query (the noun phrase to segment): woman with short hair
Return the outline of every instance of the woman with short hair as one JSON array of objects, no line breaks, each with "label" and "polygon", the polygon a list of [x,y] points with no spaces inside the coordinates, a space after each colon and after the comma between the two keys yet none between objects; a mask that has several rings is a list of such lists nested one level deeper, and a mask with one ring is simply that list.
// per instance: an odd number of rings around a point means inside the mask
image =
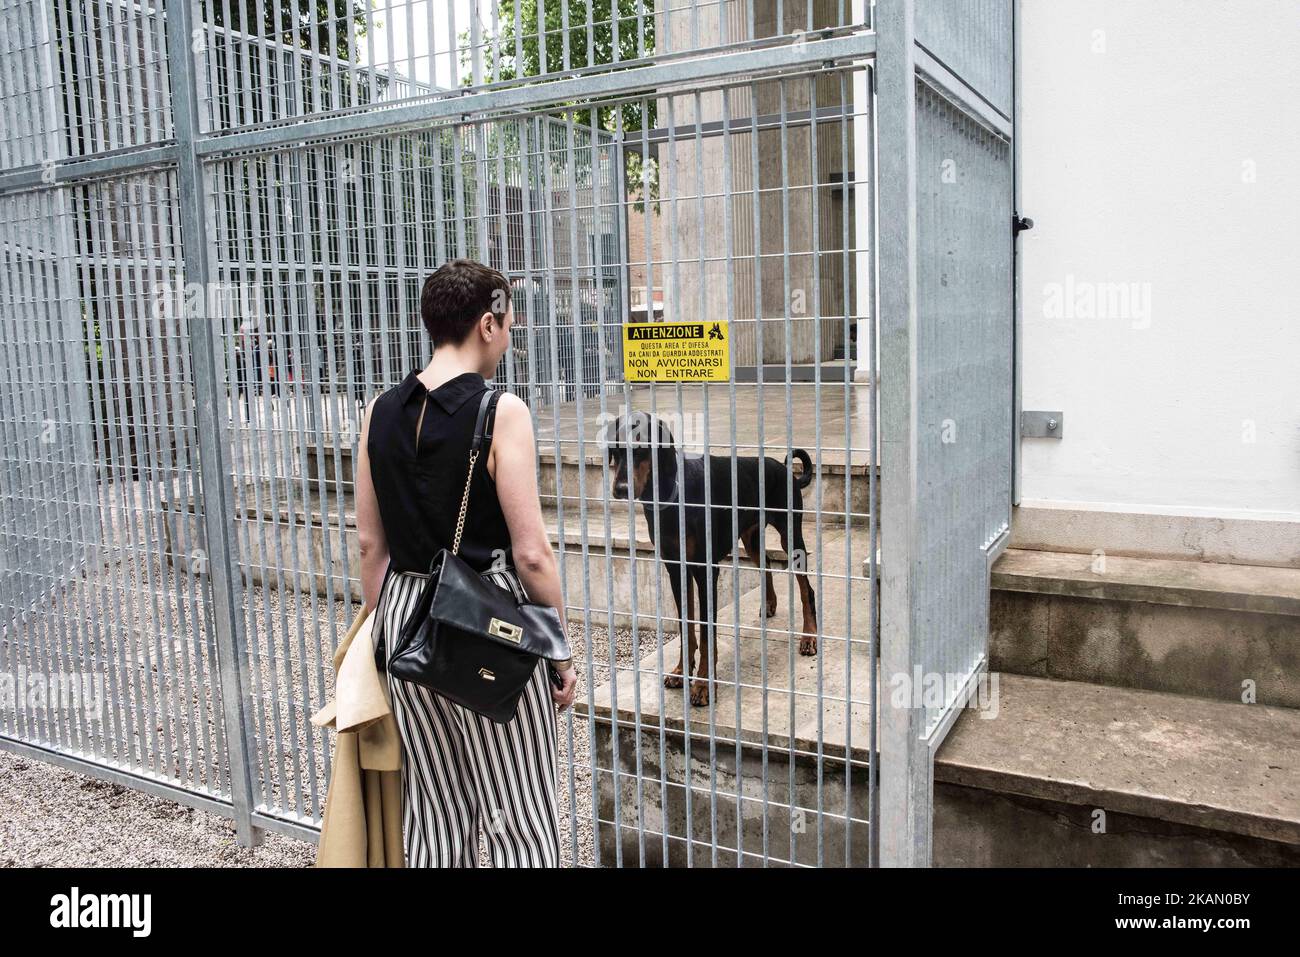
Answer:
[{"label": "woman with short hair", "polygon": [[[417,599],[434,555],[453,544],[479,401],[509,344],[513,315],[509,282],[497,269],[459,258],[440,267],[423,283],[420,314],[434,346],[431,362],[373,400],[366,409],[356,471],[356,512],[366,606],[375,610],[379,639],[391,648]],[[387,676],[392,705],[402,740],[403,833],[408,867],[478,866],[478,829],[485,830],[492,866],[559,866],[557,791],[558,750],[556,712],[573,704],[577,678],[571,663],[540,660],[511,721],[501,725],[421,685]],[[557,563],[544,525],[536,476],[536,448],[530,411],[517,395],[501,394],[491,439],[473,474],[458,556],[486,578],[513,591],[517,599],[554,606],[565,621]]]}]

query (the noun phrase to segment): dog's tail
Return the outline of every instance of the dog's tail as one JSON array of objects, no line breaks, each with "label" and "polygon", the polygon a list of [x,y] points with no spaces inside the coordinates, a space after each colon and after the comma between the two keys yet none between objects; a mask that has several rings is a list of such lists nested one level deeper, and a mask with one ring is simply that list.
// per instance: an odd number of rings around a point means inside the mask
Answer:
[{"label": "dog's tail", "polygon": [[814,477],[812,460],[806,451],[800,448],[792,450],[786,461],[786,467],[790,468],[793,459],[798,459],[803,467],[801,475],[797,477],[794,483],[794,488],[803,489],[810,485]]}]

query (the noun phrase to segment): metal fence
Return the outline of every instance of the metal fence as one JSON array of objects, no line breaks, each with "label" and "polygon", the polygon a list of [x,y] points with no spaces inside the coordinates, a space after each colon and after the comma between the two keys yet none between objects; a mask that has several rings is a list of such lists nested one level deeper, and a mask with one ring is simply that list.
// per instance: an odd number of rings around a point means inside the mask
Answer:
[{"label": "metal fence", "polygon": [[[534,413],[544,510],[558,555],[582,688],[577,707],[561,719],[564,860],[598,866],[924,863],[928,858],[929,760],[984,664],[988,563],[1006,537],[1011,465],[1011,2],[700,0],[474,2],[11,0],[0,13],[0,409],[6,482],[0,493],[0,667],[17,690],[0,715],[0,745],[232,816],[245,843],[265,828],[311,838],[323,811],[331,742],[307,719],[331,695],[331,655],[360,601],[351,476],[363,403],[429,359],[417,312],[422,278],[451,256],[478,257],[511,277],[518,325],[495,382],[525,398]],[[608,426],[631,412],[651,412],[672,432],[679,460],[709,453],[697,510],[648,508],[613,495]],[[623,322],[727,322],[731,366],[727,383],[637,383],[624,378]],[[759,528],[743,528],[737,502],[749,459],[796,460],[805,449],[812,469],[756,470]],[[890,703],[894,676],[957,675],[938,701]],[[709,648],[711,681],[673,680],[684,631]],[[664,562],[664,535],[683,543],[699,529],[706,550],[723,534],[725,558]],[[82,697],[65,708],[56,692],[69,675]],[[658,513],[679,524],[651,538],[648,517]],[[807,480],[799,510],[775,508]]]}]

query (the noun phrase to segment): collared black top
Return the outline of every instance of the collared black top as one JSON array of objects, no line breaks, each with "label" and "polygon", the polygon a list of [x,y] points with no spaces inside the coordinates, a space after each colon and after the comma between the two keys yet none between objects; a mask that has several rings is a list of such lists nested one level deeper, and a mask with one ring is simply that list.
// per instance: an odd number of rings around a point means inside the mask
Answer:
[{"label": "collared black top", "polygon": [[[465,372],[429,391],[413,370],[400,384],[381,394],[372,407],[367,445],[372,480],[393,570],[425,573],[440,548],[451,548],[469,465],[469,450],[481,395],[487,387],[484,378],[476,372]],[[486,468],[489,445],[484,445],[474,472],[459,556],[477,571],[486,571],[498,557],[513,566],[509,531],[497,497],[495,484]],[[423,405],[425,409],[417,450],[415,433]]]}]

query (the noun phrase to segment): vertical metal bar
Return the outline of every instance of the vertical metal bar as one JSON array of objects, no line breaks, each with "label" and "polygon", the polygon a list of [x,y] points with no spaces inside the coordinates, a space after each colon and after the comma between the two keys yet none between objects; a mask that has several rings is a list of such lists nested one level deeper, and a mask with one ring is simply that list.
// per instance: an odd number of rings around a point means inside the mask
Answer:
[{"label": "vertical metal bar", "polygon": [[[173,307],[154,312],[159,322],[158,375],[162,398],[169,408],[168,423],[173,457],[170,463],[172,474],[165,483],[163,497],[163,518],[178,535],[169,536],[170,551],[164,556],[174,580],[176,638],[172,642],[171,666],[181,677],[179,693],[184,703],[179,718],[189,745],[188,765],[178,747],[181,770],[178,776],[196,791],[204,788],[199,776],[199,732],[207,733],[208,722],[195,693],[195,669],[202,664],[196,648],[192,660],[190,643],[178,636],[204,634],[206,608],[189,563],[193,557],[177,553],[179,544],[194,541],[186,481],[191,471],[188,423],[189,401],[188,391],[183,392],[182,331]],[[156,207],[158,220],[147,228],[156,239],[157,249],[152,272],[154,296],[167,296],[174,292],[175,269],[170,260],[175,246],[166,242],[172,235],[174,189],[171,174],[157,174],[155,181],[159,202],[148,204]]]},{"label": "vertical metal bar", "polygon": [[172,777],[173,729],[177,707],[175,689],[165,664],[160,638],[164,628],[159,600],[164,588],[153,580],[155,564],[152,542],[163,539],[155,527],[160,514],[155,495],[161,481],[157,467],[163,452],[158,444],[160,413],[155,404],[155,384],[149,375],[148,354],[151,350],[157,358],[158,340],[148,332],[145,261],[154,247],[151,218],[143,220],[143,209],[153,206],[140,195],[148,186],[152,173],[123,180],[116,185],[127,207],[118,214],[119,228],[125,232],[121,252],[126,253],[119,278],[123,289],[123,313],[131,318],[134,334],[128,337],[128,354],[140,400],[134,407],[136,442],[143,448],[138,452],[133,506],[140,512],[141,544],[139,550],[139,573],[143,587],[138,598],[142,607],[140,617],[148,634],[141,636],[142,645],[151,638],[155,668],[148,668],[150,649],[145,646],[145,662],[156,710],[151,723],[162,731],[162,751],[157,754],[157,771],[165,777]]},{"label": "vertical metal bar", "polygon": [[99,75],[97,45],[94,41],[95,34],[95,8],[93,3],[88,2],[81,6],[81,22],[74,32],[80,47],[79,59],[81,68],[78,73],[79,111],[84,118],[84,137],[78,155],[84,155],[99,152],[107,148],[102,137],[98,118],[105,116]]},{"label": "vertical metal bar", "polygon": [[103,145],[105,149],[112,150],[123,146],[120,135],[121,131],[120,123],[125,110],[124,106],[120,107],[118,101],[121,91],[113,76],[113,61],[120,50],[120,44],[116,37],[113,43],[103,42],[107,40],[110,27],[116,22],[109,12],[108,0],[98,0],[100,17],[96,48],[101,57],[100,64],[101,68],[95,77],[97,84],[102,83],[106,101],[106,109],[102,115],[105,129],[105,141]]},{"label": "vertical metal bar", "polygon": [[[601,226],[601,156],[610,154],[616,158],[609,186],[620,190],[612,196],[616,225],[621,220],[621,154],[621,140],[617,133],[614,145],[601,146],[599,108],[594,106],[589,117],[592,134],[589,138],[591,170],[592,221],[595,240],[592,266],[596,285],[596,323],[599,337],[598,368],[600,413],[598,421],[608,429],[611,419],[608,409],[609,377],[616,372],[607,367],[604,358],[606,338],[605,279],[609,268],[604,262]],[[616,718],[611,723],[611,778],[614,782],[615,807],[611,829],[615,837],[616,856],[622,857],[622,794],[617,782],[621,748],[617,733],[618,697],[617,647],[615,639],[613,518],[610,497],[609,457],[605,448],[597,444],[601,454],[601,503],[603,535],[607,644],[611,695],[610,714]],[[615,130],[621,132],[622,103],[612,105]],[[628,540],[630,564],[635,562],[635,532]],[[621,268],[626,247],[619,232],[618,260]],[[638,824],[643,818],[641,802],[637,801]],[[593,709],[588,707],[589,722],[594,723]],[[639,755],[639,738],[633,745]],[[643,846],[643,834],[638,841]]]},{"label": "vertical metal bar", "polygon": [[[252,157],[231,159],[215,168],[214,179],[220,177],[221,188],[214,190],[217,212],[214,223],[219,238],[234,219],[234,233],[226,236],[226,246],[238,268],[227,270],[242,282],[252,275],[263,312],[255,318],[256,328],[251,330],[256,351],[243,360],[251,365],[246,377],[251,387],[257,375],[258,403],[246,392],[248,425],[241,429],[237,415],[232,410],[232,474],[243,484],[237,501],[247,502],[250,486],[258,540],[254,549],[252,523],[236,519],[235,554],[248,556],[248,572],[260,579],[261,608],[272,609],[271,595],[272,566],[268,564],[271,547],[267,540],[267,523],[259,518],[268,513],[279,516],[280,488],[269,451],[263,454],[263,445],[278,414],[271,398],[273,323],[276,299],[267,302],[259,286],[268,278],[272,295],[278,295],[282,287],[274,262],[264,263],[264,250],[271,250],[271,238],[262,227],[274,214],[265,184],[273,178],[266,172],[273,158]],[[261,802],[269,805],[273,780],[271,748],[262,745],[269,739],[269,728],[278,721],[278,712],[269,719],[266,711],[279,700],[266,686],[275,676],[263,677],[263,647],[269,661],[272,641],[271,627],[256,627],[252,601],[244,601],[248,659],[254,663],[249,689],[254,758],[260,757]],[[262,480],[266,479],[269,504],[263,505]],[[243,348],[245,338],[236,330],[235,348]],[[254,353],[261,358],[252,364]]]},{"label": "vertical metal bar", "polygon": [[[663,576],[651,557],[650,575],[654,582],[654,605],[655,683],[659,721],[659,802],[668,800],[668,772],[664,754],[667,747],[667,722],[664,718],[663,661]],[[654,231],[650,224],[655,207],[650,201],[650,130],[644,117],[641,126],[641,194],[645,210],[646,292],[646,320],[654,320]],[[636,660],[637,675],[633,705],[637,718],[637,767],[641,767],[641,660],[639,654]],[[632,548],[632,624],[633,648],[637,648],[636,550]],[[628,540],[636,543],[636,505],[633,495],[628,494]],[[659,824],[660,860],[668,862],[668,828]],[[623,401],[625,410],[632,411],[632,388],[624,376],[623,385]],[[655,488],[659,488],[657,455],[650,458]],[[641,99],[643,118],[650,110],[650,99]],[[654,381],[649,386],[652,408],[654,400]],[[645,860],[645,842],[641,840],[641,858]],[[643,795],[638,791],[637,802],[643,802]],[[629,446],[627,453],[629,460],[633,453]],[[654,105],[658,112],[658,100]]]},{"label": "vertical metal bar", "polygon": [[484,83],[483,68],[483,43],[481,35],[481,25],[477,8],[477,0],[473,0],[469,14],[470,20],[469,36],[471,71],[471,83],[475,88],[479,87]]},{"label": "vertical metal bar", "polygon": [[[792,865],[797,861],[796,830],[794,825],[796,793],[795,763],[796,691],[794,686],[796,629],[795,622],[795,581],[789,549],[793,541],[793,475],[791,469],[784,469],[785,492],[786,556],[785,578],[787,586],[787,665],[790,682],[787,717],[787,773],[789,828],[789,861]],[[790,249],[791,245],[790,168],[787,80],[783,77],[775,80],[778,94],[780,146],[780,193],[782,240],[781,245],[782,311],[788,313],[792,304]],[[793,414],[792,377],[793,321],[783,322],[784,340],[784,371],[783,392],[785,400],[785,449],[793,446]]]},{"label": "vertical metal bar", "polygon": [[[536,0],[536,13],[539,59],[538,75],[544,75],[549,72],[548,63],[546,28],[546,0]],[[567,56],[567,32],[563,39]],[[551,2],[564,2],[564,0],[551,0]],[[516,3],[516,9],[523,5]],[[567,12],[567,2],[564,8]]]},{"label": "vertical metal bar", "polygon": [[[97,656],[90,637],[92,629],[84,613],[85,590],[79,586],[84,543],[77,536],[86,536],[90,518],[82,497],[94,479],[88,470],[92,454],[87,430],[89,426],[89,393],[80,343],[81,310],[75,307],[75,286],[71,274],[74,265],[69,254],[69,223],[67,217],[67,190],[56,187],[43,194],[42,224],[46,223],[54,254],[46,267],[53,273],[52,328],[59,331],[56,342],[62,361],[67,400],[64,425],[67,468],[62,469],[68,510],[66,531],[69,554],[62,566],[64,576],[71,576],[58,584],[58,599],[65,612],[67,642],[87,661],[92,680]],[[46,5],[39,20],[41,68],[34,74],[42,78],[41,90],[48,120],[45,131],[44,157],[51,163],[64,156],[70,140],[64,139],[64,122],[55,90],[60,82],[55,57],[55,37],[59,35],[53,9]],[[104,753],[102,715],[87,729],[83,708],[78,745],[86,753]],[[74,604],[84,608],[78,615]]]},{"label": "vertical metal bar", "polygon": [[[96,548],[91,548],[88,562],[92,584],[88,586],[94,611],[92,626],[108,664],[109,695],[112,700],[110,718],[114,724],[110,747],[106,746],[105,755],[109,760],[129,760],[122,756],[133,733],[124,661],[124,641],[113,641],[109,636],[116,633],[112,620],[116,604],[111,601],[112,574],[108,569],[112,553],[113,531],[111,522],[102,522],[105,531]],[[95,187],[81,186],[70,191],[77,200],[72,206],[83,213],[69,224],[68,230],[76,230],[75,259],[69,258],[69,265],[78,269],[79,301],[87,303],[88,322],[84,323],[88,355],[107,354],[103,324],[98,321],[103,315],[102,305],[95,291],[103,288],[95,272],[92,199]],[[97,458],[92,459],[93,507],[100,517],[106,512],[111,514],[110,494],[100,479],[111,474],[111,449],[109,443],[109,401],[111,378],[100,362],[91,362],[91,394],[95,399],[90,418],[93,447],[99,450]]]},{"label": "vertical metal bar", "polygon": [[[735,264],[735,188],[733,174],[731,103],[734,87],[724,87],[720,92],[722,128],[722,200],[723,204],[726,310],[730,340],[728,379],[728,409],[732,427],[730,431],[730,484],[732,532],[732,608],[735,625],[733,643],[733,684],[734,706],[732,718],[736,730],[733,757],[735,764],[736,867],[744,867],[744,797],[741,774],[744,756],[741,733],[743,693],[741,663],[743,649],[740,606],[741,578],[738,546],[734,544],[740,537],[738,508],[739,498],[738,480],[737,413],[735,371],[738,359],[734,345],[737,327]],[[765,535],[761,529],[758,541],[765,548]],[[759,578],[759,589],[763,588],[764,579]],[[720,19],[725,18],[725,11],[720,9]],[[765,590],[762,601],[766,602]]]},{"label": "vertical metal bar", "polygon": [[868,659],[871,671],[869,703],[869,834],[871,843],[869,862],[878,866],[880,825],[879,808],[879,715],[878,698],[879,678],[878,651],[880,630],[879,561],[880,498],[879,487],[880,454],[878,333],[879,325],[879,286],[877,275],[879,242],[878,173],[878,139],[876,131],[875,66],[867,67],[868,85],[865,106],[868,127],[867,170],[861,179],[867,190],[866,212],[870,219],[867,235],[870,245],[868,258],[869,314],[866,324],[867,344],[868,417],[867,440],[869,444],[868,471],[869,570],[870,626],[868,634]]},{"label": "vertical metal bar", "polygon": [[[231,0],[222,0],[222,18],[225,59],[221,61],[216,55],[212,57],[212,74],[216,82],[212,91],[213,96],[218,98],[218,106],[214,113],[214,128],[225,128],[238,126],[235,92],[233,86],[238,76],[237,54],[232,45],[232,37],[234,33],[233,19],[231,13]],[[175,100],[179,79],[173,76],[173,114],[175,114]],[[179,2],[188,4],[190,0],[179,0]],[[168,41],[169,55],[172,44]],[[224,78],[224,91],[220,89]],[[218,0],[208,0],[214,5]],[[215,35],[215,23],[211,29]]]},{"label": "vertical metal bar", "polygon": [[[815,551],[817,583],[816,593],[824,598],[823,561],[822,483],[816,480],[823,474],[822,408],[822,352],[821,335],[823,319],[821,297],[821,180],[819,172],[817,75],[808,76],[808,140],[809,144],[810,266],[812,271],[813,333],[813,366],[814,433],[816,440],[813,479],[816,487],[813,511],[816,538]],[[824,672],[826,649],[823,639],[816,660],[817,678],[817,778],[816,789],[817,811],[817,867],[825,867],[824,745],[826,708]],[[806,554],[796,556],[797,546],[792,538],[787,554],[792,563],[798,561],[806,571],[809,558]],[[846,746],[846,777],[850,772],[851,752]],[[826,622],[825,614],[830,606],[827,601],[822,607],[822,625]],[[846,699],[851,697],[851,685],[845,684]],[[793,485],[793,468],[785,470]],[[812,24],[812,5],[809,3],[809,29]],[[801,508],[799,517],[800,523],[808,509]],[[846,664],[851,659],[850,649],[846,647]],[[786,459],[793,465],[792,449]],[[845,469],[850,467],[846,448]],[[788,514],[794,519],[793,501]],[[848,829],[846,816],[846,842]]]},{"label": "vertical metal bar", "polygon": [[[621,62],[620,37],[621,5],[622,0],[611,0],[610,7],[610,17],[611,43],[610,64]],[[589,32],[589,43],[594,43],[594,31]],[[617,106],[615,112],[621,112]]]},{"label": "vertical metal bar", "polygon": [[[1022,491],[1021,414],[1023,403],[1023,303],[1022,299],[1023,267],[1019,249],[1018,233],[1013,229],[1011,242],[1012,248],[1013,362],[1012,427],[1012,506],[1020,504]],[[1020,94],[1021,80],[1021,55],[1020,2],[1011,2],[1012,64],[1011,118],[1012,128],[1012,207],[1017,218],[1022,214],[1020,182],[1021,169],[1020,118],[1022,103]]]},{"label": "vertical metal bar", "polygon": [[[754,321],[756,346],[756,383],[755,387],[757,434],[755,454],[760,460],[764,457],[765,431],[763,391],[764,379],[764,335],[765,318],[763,307],[762,208],[758,85],[752,81],[748,84],[750,117],[750,170],[753,234]],[[760,686],[762,690],[761,768],[763,825],[762,844],[762,860],[765,865],[770,861],[770,841],[769,738],[768,628],[766,615],[760,615],[759,630],[760,660]],[[758,526],[763,532],[758,558],[760,580],[766,583],[767,567],[766,530],[767,525],[765,469],[760,468],[758,474]],[[751,28],[753,12],[750,6]]]},{"label": "vertical metal bar", "polygon": [[[296,150],[276,155],[283,171],[278,180],[277,198],[282,205],[286,227],[279,267],[283,271],[289,322],[282,356],[291,356],[292,385],[285,381],[286,399],[282,433],[275,442],[281,457],[289,515],[310,515],[305,444],[298,443],[296,464],[290,447],[296,437],[308,435],[312,427],[308,420],[310,388],[308,372],[315,364],[308,337],[311,312],[311,295],[306,280],[309,268],[305,199],[300,192],[303,178],[302,153]],[[276,709],[282,709],[288,721],[277,719],[274,725],[276,753],[281,756],[281,788],[276,805],[287,810],[291,791],[294,811],[303,814],[301,789],[296,786],[301,777],[302,756],[298,710],[294,698],[298,687],[289,646],[291,627],[296,627],[301,655],[303,635],[303,601],[294,601],[292,624],[286,602],[280,602],[281,628],[267,632]],[[291,594],[302,586],[302,573],[306,566],[298,536],[289,534],[289,562],[277,561],[277,575],[281,594]],[[315,584],[312,580],[306,592],[309,607],[314,610],[316,597]],[[286,530],[276,528],[277,555],[282,554]],[[275,686],[283,667],[283,693]],[[283,646],[276,649],[275,637],[283,638]],[[284,734],[287,725],[288,737],[287,749]]]},{"label": "vertical metal bar", "polygon": [[[708,729],[710,804],[710,862],[715,868],[718,863],[718,843],[716,699],[718,692],[716,658],[717,618],[713,540],[709,385],[702,382],[699,386],[702,400],[705,534],[704,557],[700,575],[703,592],[699,597],[699,606],[702,619],[699,654],[709,676]],[[699,320],[704,323],[708,319],[706,245],[706,194],[704,174],[703,101],[698,89],[693,96],[695,188],[697,227],[697,277]],[[739,656],[739,620],[734,625],[734,653]],[[727,93],[724,88],[717,93],[724,101]],[[735,497],[733,493],[732,505],[734,529]],[[697,12],[694,27],[699,25]]]},{"label": "vertical metal bar", "polygon": [[[862,215],[856,207],[866,192],[858,184],[862,171],[854,171],[849,144],[850,131],[857,119],[851,112],[858,83],[856,72],[840,72],[837,103],[842,112],[838,124],[840,139],[840,163],[843,202],[841,217],[841,347],[844,359],[844,373],[841,384],[844,436],[844,512],[845,624],[843,638],[846,652],[844,717],[845,727],[845,764],[844,805],[846,810],[844,866],[853,866],[853,826],[854,726],[853,661],[855,650],[853,623],[853,594],[857,577],[854,573],[853,552],[854,525],[852,483],[856,445],[853,439],[852,421],[854,384],[850,329],[856,326],[856,306],[851,267],[855,259],[850,229],[850,214]],[[868,591],[869,600],[874,600],[873,592]],[[871,843],[867,841],[867,852],[869,857]]]},{"label": "vertical metal bar", "polygon": [[216,361],[214,331],[209,323],[205,301],[211,275],[207,199],[209,191],[205,170],[194,149],[198,126],[198,94],[189,43],[193,21],[191,3],[181,0],[168,10],[168,61],[172,79],[174,126],[180,154],[178,165],[184,269],[187,284],[196,282],[205,295],[198,296],[198,315],[191,317],[190,344],[195,381],[205,523],[221,678],[220,686],[231,787],[231,797],[238,842],[247,847],[260,842],[260,829],[253,827],[249,748],[252,736],[245,704],[248,664],[243,652],[242,619],[240,615],[242,585],[237,576],[234,550],[234,495],[225,461],[227,446],[225,392]]},{"label": "vertical metal bar", "polygon": [[[313,440],[316,463],[316,500],[320,517],[321,562],[324,591],[322,606],[331,610],[336,606],[335,579],[336,558],[330,518],[326,463],[332,463],[340,526],[343,518],[342,479],[337,429],[331,422],[324,391],[336,368],[332,317],[338,313],[329,307],[330,274],[325,265],[330,262],[330,210],[325,206],[326,146],[300,154],[302,215],[309,227],[305,230],[303,256],[307,292],[311,373],[309,380],[312,427],[306,434]],[[302,690],[306,715],[325,700],[324,663],[334,645],[321,643],[322,621],[314,569],[305,568],[311,626],[304,632],[299,615],[299,673],[296,687]],[[306,814],[315,819],[321,809],[316,758],[327,751],[328,736],[309,721],[303,721],[306,780],[297,779],[295,790],[301,804],[305,786],[308,802]],[[310,467],[303,467],[304,526],[311,527],[313,510],[310,486]],[[321,291],[321,310],[316,309],[316,283]],[[322,361],[331,374],[326,380],[321,378]],[[324,356],[320,355],[320,337],[325,336]],[[312,655],[307,650],[308,634],[313,641]],[[314,704],[310,692],[313,678],[316,695]],[[302,447],[304,460],[308,453],[304,442]],[[314,252],[314,243],[319,241],[319,253]],[[311,565],[310,548],[305,564]],[[335,623],[333,613],[327,617],[331,624]],[[291,694],[291,702],[297,699],[296,691]],[[302,588],[301,572],[296,576]],[[414,145],[414,135],[407,138]],[[310,676],[307,669],[314,663]]]},{"label": "vertical metal bar", "polygon": [[[272,34],[259,40],[257,44],[261,110],[260,123],[270,122],[277,118],[274,111],[273,86],[271,81],[268,61],[273,57],[278,57],[276,50],[278,44],[276,36]],[[265,0],[256,0],[255,14],[258,33],[262,30],[265,23]]]},{"label": "vertical metal bar", "polygon": [[[35,393],[33,352],[35,335],[31,318],[37,300],[28,287],[29,278],[36,268],[35,233],[29,197],[20,205],[23,215],[18,222],[26,228],[31,251],[24,255],[9,280],[6,299],[15,303],[14,344],[8,351],[12,367],[6,371],[14,393],[14,430],[23,452],[15,486],[21,496],[12,516],[13,531],[6,534],[29,547],[37,545],[28,527],[41,523],[33,511],[41,506],[33,501],[40,483],[40,454],[29,450],[40,443],[40,429],[36,427],[43,404]],[[15,609],[15,621],[25,627],[30,640],[20,643],[24,670],[38,674],[51,670],[48,644],[42,636],[44,619],[36,620],[35,597],[42,591],[37,572],[41,563],[38,558],[35,562],[18,564],[13,570],[18,579],[17,594],[21,601]],[[19,724],[19,737],[35,738],[43,742],[56,743],[57,735],[47,709],[39,708],[25,696],[17,700],[19,715],[26,720]]]},{"label": "vertical metal bar", "polygon": [[[115,638],[110,643],[118,650],[117,661],[121,676],[126,734],[119,742],[127,760],[144,767],[148,759],[148,747],[138,673],[132,662],[138,660],[126,614],[130,602],[124,569],[130,510],[127,504],[124,479],[129,469],[122,436],[127,405],[123,392],[124,374],[121,367],[121,346],[114,332],[119,326],[113,320],[116,305],[112,291],[116,285],[111,273],[113,243],[102,227],[106,220],[103,197],[108,187],[101,182],[86,187],[88,214],[85,253],[90,265],[100,330],[99,346],[104,355],[104,422],[100,445],[104,450],[104,471],[109,489],[103,493],[108,532],[106,592],[108,632]],[[114,479],[114,469],[120,469],[120,475]]]},{"label": "vertical metal bar", "polygon": [[[681,545],[677,572],[680,580],[683,663],[681,686],[683,737],[686,867],[692,867],[694,862],[694,832],[692,770],[691,669],[689,634],[693,625],[698,638],[699,622],[691,616],[690,562],[686,549],[685,507],[670,509],[678,525],[678,541]],[[668,185],[669,199],[671,247],[670,259],[673,309],[680,314],[683,304],[680,273],[681,257],[678,205],[680,198],[677,180],[675,96],[667,97],[668,152],[670,156]],[[684,436],[678,439],[683,444],[676,450],[678,478],[680,484],[684,467]],[[678,381],[674,388],[675,406],[680,416],[683,407],[682,384]],[[659,478],[654,475],[654,501],[658,506]],[[656,444],[661,437],[655,429],[651,438]],[[650,460],[657,464],[659,455],[655,454]],[[679,492],[678,503],[684,502]]]},{"label": "vertical metal bar", "polygon": [[[917,231],[916,168],[917,144],[914,0],[879,0],[877,7],[877,134],[881,143],[877,178],[879,214],[880,366],[892,372],[880,385],[883,567],[881,589],[881,676],[909,675],[920,654],[920,631],[915,626],[914,566],[921,560],[917,553],[917,290],[916,267]],[[928,865],[930,858],[930,769],[928,753],[921,740],[924,713],[907,705],[880,708],[881,750],[890,757],[880,768],[880,863],[891,866]]]},{"label": "vertical metal bar", "polygon": [[[555,161],[551,155],[552,134],[554,121],[550,115],[543,114],[533,119],[525,119],[525,129],[531,126],[537,141],[537,160],[541,167],[539,180],[542,196],[540,211],[542,215],[541,230],[545,265],[541,267],[541,284],[546,303],[546,325],[550,347],[547,369],[551,380],[548,391],[551,407],[555,477],[556,524],[562,599],[567,613],[571,606],[566,545],[566,535],[563,454],[558,383],[560,367],[556,286],[555,198],[558,189],[552,183]],[[597,781],[596,752],[593,748],[589,754],[591,779],[594,787]],[[592,686],[594,665],[588,644],[587,681]],[[592,801],[593,833],[599,833],[598,805]],[[595,739],[593,710],[589,709],[588,741]],[[601,866],[600,845],[596,844],[596,867]],[[573,733],[570,725],[568,746],[573,747]],[[581,537],[586,540],[585,528]]]},{"label": "vertical metal bar", "polygon": [[500,20],[500,0],[492,0],[491,9],[492,22],[491,27],[491,55],[492,65],[491,82],[495,83],[501,81],[501,36],[502,32]]}]

